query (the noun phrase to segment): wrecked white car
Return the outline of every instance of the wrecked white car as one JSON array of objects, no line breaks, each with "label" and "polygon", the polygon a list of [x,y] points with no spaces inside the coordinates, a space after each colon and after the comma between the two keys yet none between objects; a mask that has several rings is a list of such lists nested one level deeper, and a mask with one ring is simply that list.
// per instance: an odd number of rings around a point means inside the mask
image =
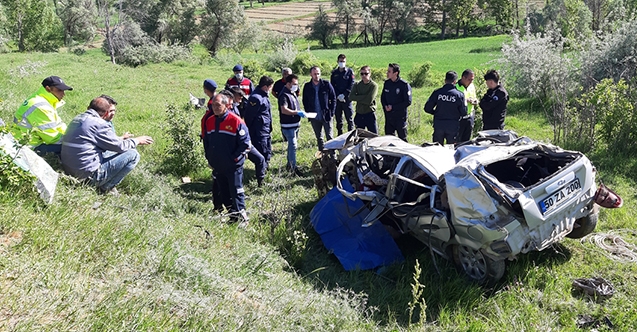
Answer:
[{"label": "wrecked white car", "polygon": [[[363,221],[362,227],[381,222],[401,234],[411,234],[428,246],[434,252],[452,261],[473,280],[482,283],[491,283],[501,278],[505,271],[505,260],[515,258],[518,254],[542,250],[566,237],[580,238],[595,230],[599,211],[594,199],[597,189],[595,182],[595,170],[588,158],[581,153],[534,141],[526,137],[518,138],[513,132],[501,131],[482,132],[480,137],[460,147],[434,145],[418,146],[407,143],[393,136],[374,137],[375,135],[359,130],[342,135],[327,143],[320,160],[321,171],[316,167],[317,187],[332,182],[344,196],[353,200],[358,198],[365,202],[370,211]],[[621,198],[614,196],[606,199],[616,206],[621,205]],[[347,180],[355,189],[349,192],[343,184]],[[335,167],[334,178],[320,175],[329,174]]]}]

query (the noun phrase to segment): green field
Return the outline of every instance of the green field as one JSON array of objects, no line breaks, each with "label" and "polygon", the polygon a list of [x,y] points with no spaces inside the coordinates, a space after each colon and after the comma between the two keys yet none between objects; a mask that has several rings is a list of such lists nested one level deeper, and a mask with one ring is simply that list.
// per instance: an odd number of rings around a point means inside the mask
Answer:
[{"label": "green field", "polygon": [[[156,144],[139,148],[143,160],[122,184],[119,197],[97,195],[94,189],[62,176],[52,206],[5,195],[0,204],[0,331],[225,331],[244,330],[277,331],[368,331],[411,330],[474,331],[577,331],[577,315],[588,315],[602,322],[599,330],[608,330],[602,321],[607,318],[619,332],[637,330],[637,265],[613,260],[594,244],[569,239],[540,253],[530,253],[508,263],[504,279],[491,289],[469,283],[451,264],[437,257],[433,261],[427,248],[406,236],[398,241],[407,260],[376,271],[344,271],[334,256],[327,252],[309,223],[309,213],[317,200],[311,176],[291,178],[284,172],[285,150],[275,118],[274,155],[264,189],[256,187],[252,163],[246,163],[245,184],[251,221],[247,231],[220,222],[220,217],[212,211],[210,170],[204,166],[189,175],[194,182],[186,184],[166,171],[167,149],[172,143],[166,133],[168,103],[180,107],[187,103],[189,92],[202,96],[201,82],[212,77],[221,85],[230,74],[231,65],[208,61],[155,65],[133,68],[112,65],[97,49],[80,56],[69,54],[0,54],[0,117],[7,121],[26,96],[37,89],[43,77],[59,74],[73,88],[60,115],[68,122],[87,107],[89,100],[105,92],[119,101],[115,124],[118,131],[152,135]],[[434,72],[489,67],[505,37],[485,38],[345,50],[350,64],[383,67],[389,62],[399,62],[407,71],[415,64],[431,60]],[[635,244],[635,176],[619,165],[635,167],[631,156],[592,155],[599,177],[626,199],[623,209],[601,211],[598,232],[618,231],[626,239]],[[529,102],[513,98],[506,127],[536,139],[550,140],[553,133],[542,112],[528,110]],[[570,293],[573,278],[601,276],[615,284],[616,294],[608,301],[598,302]],[[421,110],[432,87],[416,90],[414,105],[410,111],[410,141],[420,143],[431,139],[431,118]],[[422,268],[423,300],[426,304],[425,316],[417,307],[411,322],[408,318],[416,260]],[[303,121],[298,156],[301,165],[308,171],[316,149],[310,125]],[[202,110],[191,110],[183,116],[192,124],[192,135],[196,135]],[[334,61],[339,50],[314,51],[318,58]]]}]

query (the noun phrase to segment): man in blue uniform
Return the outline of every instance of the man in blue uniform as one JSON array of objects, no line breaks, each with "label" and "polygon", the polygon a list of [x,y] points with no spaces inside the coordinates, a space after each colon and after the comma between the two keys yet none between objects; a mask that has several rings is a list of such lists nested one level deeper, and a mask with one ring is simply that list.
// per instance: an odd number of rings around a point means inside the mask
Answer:
[{"label": "man in blue uniform", "polygon": [[353,110],[352,103],[349,97],[352,87],[354,84],[354,74],[351,68],[346,67],[346,56],[340,53],[337,59],[338,67],[332,71],[330,82],[333,87],[338,100],[336,104],[335,114],[337,131],[340,136],[343,132],[343,114],[347,123],[348,132],[353,129]]},{"label": "man in blue uniform", "polygon": [[400,66],[395,63],[389,63],[387,73],[387,79],[384,83],[383,90],[381,94],[381,102],[385,116],[385,135],[392,135],[397,132],[398,137],[407,142],[407,109],[411,104],[412,100],[411,87],[406,81],[400,78]]},{"label": "man in blue uniform", "polygon": [[[262,76],[257,87],[248,100],[246,106],[245,117],[244,119],[249,130],[252,146],[264,157],[266,170],[272,155],[271,140],[272,124],[271,105],[268,96],[268,94],[274,83],[272,78],[266,76]],[[262,182],[257,177],[258,185],[261,186]]]},{"label": "man in blue uniform", "polygon": [[309,120],[314,130],[319,152],[323,150],[324,142],[322,135],[324,129],[327,142],[332,139],[332,119],[337,105],[335,92],[330,82],[320,78],[321,74],[321,69],[315,66],[310,69],[312,79],[304,85],[303,92],[303,102],[304,108],[307,113],[315,113],[316,117]]},{"label": "man in blue uniform", "polygon": [[433,141],[443,145],[445,144],[445,139],[447,144],[452,144],[456,143],[456,139],[458,132],[460,120],[463,116],[467,114],[467,109],[464,94],[457,89],[455,85],[457,81],[457,74],[454,70],[446,73],[444,86],[434,91],[424,106],[424,111],[435,116],[433,124],[434,128]]},{"label": "man in blue uniform", "polygon": [[204,147],[206,159],[213,170],[214,178],[218,182],[221,194],[231,198],[230,216],[232,221],[240,221],[243,228],[247,225],[248,219],[245,209],[245,197],[243,185],[243,166],[246,153],[250,148],[250,139],[246,125],[241,118],[229,111],[232,107],[232,100],[224,94],[218,94],[213,97],[212,108],[214,116],[209,116],[204,125]]},{"label": "man in blue uniform", "polygon": [[242,65],[238,64],[233,67],[234,76],[230,77],[227,81],[225,87],[226,90],[229,90],[234,87],[238,87],[243,91],[245,95],[250,95],[254,89],[252,81],[244,76],[244,73]]}]

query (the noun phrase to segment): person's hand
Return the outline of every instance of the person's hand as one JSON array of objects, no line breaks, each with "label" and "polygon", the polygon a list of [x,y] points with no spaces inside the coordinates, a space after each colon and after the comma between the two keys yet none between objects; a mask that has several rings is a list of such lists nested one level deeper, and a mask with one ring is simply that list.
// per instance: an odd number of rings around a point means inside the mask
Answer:
[{"label": "person's hand", "polygon": [[123,140],[128,139],[134,137],[134,135],[128,132],[127,132],[123,134],[122,139],[125,139]]},{"label": "person's hand", "polygon": [[306,113],[304,111],[300,110],[298,112],[297,110],[297,115],[301,117],[302,118],[306,118]]},{"label": "person's hand", "polygon": [[469,103],[470,103],[474,105],[477,105],[478,104],[478,100],[475,98],[470,98],[468,99]]},{"label": "person's hand", "polygon": [[342,102],[345,102],[345,98],[344,94],[339,94],[337,97],[338,100]]},{"label": "person's hand", "polygon": [[386,105],[385,107],[385,111],[389,112],[392,111],[392,105]]},{"label": "person's hand", "polygon": [[138,145],[148,145],[153,143],[153,139],[149,136],[139,136],[141,137],[134,138],[137,142]]}]

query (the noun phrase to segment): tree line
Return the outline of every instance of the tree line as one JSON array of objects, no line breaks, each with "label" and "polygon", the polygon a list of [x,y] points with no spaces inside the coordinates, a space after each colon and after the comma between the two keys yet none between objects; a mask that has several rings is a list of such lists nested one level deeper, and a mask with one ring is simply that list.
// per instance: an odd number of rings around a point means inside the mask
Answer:
[{"label": "tree line", "polygon": [[[0,50],[16,49],[21,52],[36,51],[55,51],[62,46],[73,47],[91,42],[99,35],[104,36],[103,50],[115,62],[139,65],[149,61],[171,61],[189,53],[189,44],[202,43],[213,57],[222,49],[230,49],[238,53],[247,50],[265,52],[282,44],[285,38],[266,31],[260,24],[249,21],[239,0],[0,0]],[[356,44],[377,45],[446,37],[503,33],[529,25],[533,33],[542,32],[551,27],[558,27],[563,36],[575,41],[598,31],[607,31],[614,21],[624,21],[621,16],[633,15],[637,6],[637,0],[508,0],[332,0],[333,10],[320,9],[309,28],[306,38],[319,41],[323,47],[329,48],[337,38],[346,47]]]}]

